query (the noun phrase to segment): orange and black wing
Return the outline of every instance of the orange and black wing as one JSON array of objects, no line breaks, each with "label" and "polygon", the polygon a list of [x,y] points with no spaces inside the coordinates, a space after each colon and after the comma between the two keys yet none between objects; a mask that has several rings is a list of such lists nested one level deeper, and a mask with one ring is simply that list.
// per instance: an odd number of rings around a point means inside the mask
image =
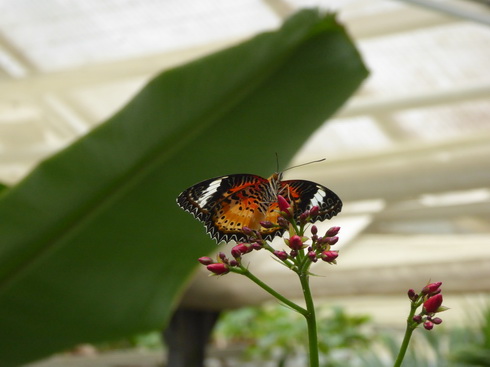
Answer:
[{"label": "orange and black wing", "polygon": [[246,174],[235,174],[206,180],[187,189],[178,196],[177,201],[179,206],[190,213],[204,224],[209,235],[219,243],[223,241],[228,242],[232,240],[237,242],[246,240],[246,236],[242,232],[242,228],[246,226],[252,229],[261,231],[260,222],[264,220],[269,206],[268,200],[265,196],[269,184],[268,180],[256,175]]},{"label": "orange and black wing", "polygon": [[291,202],[294,206],[295,212],[297,216],[301,213],[312,208],[314,206],[318,206],[320,210],[318,216],[312,219],[312,222],[317,221],[323,221],[337,215],[342,210],[342,202],[338,196],[332,191],[324,186],[310,181],[302,180],[288,180],[284,181],[281,181],[280,186],[279,193]]}]

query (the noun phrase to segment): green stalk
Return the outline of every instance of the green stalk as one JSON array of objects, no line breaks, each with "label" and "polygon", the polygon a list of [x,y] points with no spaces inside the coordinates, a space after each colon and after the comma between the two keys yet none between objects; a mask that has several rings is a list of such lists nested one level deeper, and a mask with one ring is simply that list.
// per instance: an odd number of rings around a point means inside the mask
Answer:
[{"label": "green stalk", "polygon": [[309,275],[306,273],[299,274],[302,287],[307,311],[304,315],[306,319],[308,331],[309,358],[310,362],[310,367],[319,367],[319,357],[318,346],[317,329],[316,318],[313,300],[309,284]]},{"label": "green stalk", "polygon": [[305,316],[306,318],[308,311],[291,301],[279,293],[263,282],[249,271],[248,269],[240,265],[240,271],[232,270],[234,272],[238,272],[244,275],[277,299],[292,309]]},{"label": "green stalk", "polygon": [[411,309],[409,315],[407,319],[407,327],[405,333],[397,358],[395,362],[394,367],[399,367],[401,366],[409,344],[413,331],[416,329],[417,325],[413,320],[413,318],[417,309],[420,304],[421,303],[413,302],[411,304]]}]

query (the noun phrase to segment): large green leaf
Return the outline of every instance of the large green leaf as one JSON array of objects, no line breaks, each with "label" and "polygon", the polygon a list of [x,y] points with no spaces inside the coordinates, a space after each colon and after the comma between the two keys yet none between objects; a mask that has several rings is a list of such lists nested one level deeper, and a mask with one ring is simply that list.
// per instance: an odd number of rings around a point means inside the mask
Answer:
[{"label": "large green leaf", "polygon": [[215,247],[200,224],[176,206],[175,199],[179,192],[197,181],[222,174],[248,172],[268,175],[275,166],[275,151],[284,164],[312,132],[345,101],[367,75],[359,55],[342,28],[331,15],[324,16],[313,10],[304,10],[290,18],[279,31],[262,34],[247,42],[163,73],[155,78],[121,111],[89,134],[41,164],[24,180],[0,197],[0,366],[21,364],[81,342],[97,342],[163,326],[198,258]]}]

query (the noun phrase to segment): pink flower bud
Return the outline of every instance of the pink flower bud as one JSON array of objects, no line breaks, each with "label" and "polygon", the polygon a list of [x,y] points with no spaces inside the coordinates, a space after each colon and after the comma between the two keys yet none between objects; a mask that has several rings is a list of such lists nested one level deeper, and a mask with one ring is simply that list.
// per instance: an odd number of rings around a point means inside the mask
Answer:
[{"label": "pink flower bud", "polygon": [[223,262],[227,263],[228,261],[227,257],[225,256],[227,255],[222,252],[220,252],[219,251],[218,256]]},{"label": "pink flower bud", "polygon": [[251,246],[253,250],[259,250],[263,248],[263,244],[257,241],[257,242],[252,243],[252,246]]},{"label": "pink flower bud", "polygon": [[278,257],[280,259],[284,261],[288,258],[288,254],[284,251],[280,251],[276,250],[275,252],[274,250],[274,255]]},{"label": "pink flower bud", "polygon": [[209,265],[214,263],[213,259],[209,257],[201,257],[197,260],[203,265]]},{"label": "pink flower bud", "polygon": [[284,197],[280,195],[278,195],[277,200],[280,211],[288,213],[290,206],[290,205]]},{"label": "pink flower bud", "polygon": [[407,293],[409,299],[413,301],[417,298],[417,294],[415,293],[414,289],[409,289]]},{"label": "pink flower bud", "polygon": [[252,247],[247,245],[243,243],[240,243],[232,248],[231,253],[234,258],[238,258],[241,257],[242,254],[245,254],[253,250]]},{"label": "pink flower bud", "polygon": [[299,219],[300,223],[304,224],[306,223],[309,216],[309,211],[304,211],[306,212],[301,213],[299,217]]},{"label": "pink flower bud", "polygon": [[312,218],[316,217],[317,215],[318,217],[319,212],[319,208],[318,206],[314,206],[310,209],[309,214],[309,216]]},{"label": "pink flower bud", "polygon": [[338,256],[338,251],[325,251],[321,253],[321,257],[323,261],[330,263],[335,263],[335,261]]},{"label": "pink flower bud", "polygon": [[263,228],[272,228],[276,226],[275,224],[269,221],[261,221],[260,224]]},{"label": "pink flower bud", "polygon": [[288,229],[289,227],[289,223],[284,217],[280,216],[279,216],[277,220],[278,224],[281,228]]},{"label": "pink flower bud", "polygon": [[420,324],[422,321],[422,316],[420,315],[415,315],[412,320],[417,323]]},{"label": "pink flower bud", "polygon": [[295,250],[299,250],[303,248],[303,242],[301,237],[297,235],[293,235],[289,240],[288,246],[292,249]]},{"label": "pink flower bud", "polygon": [[316,262],[317,260],[317,255],[315,251],[309,251],[307,254],[307,255],[310,259],[312,262]]},{"label": "pink flower bud", "polygon": [[442,284],[442,282],[435,282],[427,285],[422,289],[422,294],[434,295],[438,293],[440,293],[440,287]]},{"label": "pink flower bud", "polygon": [[435,313],[439,308],[442,304],[443,300],[442,294],[438,294],[429,298],[424,302],[423,307],[428,314]]},{"label": "pink flower bud", "polygon": [[333,226],[335,227],[332,227],[326,232],[326,236],[329,237],[335,236],[339,233],[340,229],[341,228],[337,226]]},{"label": "pink flower bud", "polygon": [[339,238],[340,237],[335,236],[333,237],[324,237],[328,239],[327,242],[330,246],[332,246],[336,244],[338,242]]},{"label": "pink flower bud", "polygon": [[313,225],[311,228],[311,233],[312,235],[316,235],[318,233],[318,229],[317,226]]},{"label": "pink flower bud", "polygon": [[230,271],[228,266],[226,264],[220,263],[215,263],[207,266],[207,269],[213,273],[217,275],[223,275],[229,272]]},{"label": "pink flower bud", "polygon": [[255,235],[254,231],[250,228],[246,226],[243,226],[242,228],[242,232],[247,236],[251,236]]},{"label": "pink flower bud", "polygon": [[425,321],[423,325],[426,330],[431,330],[434,326],[433,322],[429,321]]},{"label": "pink flower bud", "polygon": [[434,318],[433,317],[431,321],[435,324],[438,325],[442,323],[444,321],[441,318],[437,317]]},{"label": "pink flower bud", "polygon": [[235,267],[239,265],[238,261],[236,260],[231,260],[229,265],[233,267]]}]

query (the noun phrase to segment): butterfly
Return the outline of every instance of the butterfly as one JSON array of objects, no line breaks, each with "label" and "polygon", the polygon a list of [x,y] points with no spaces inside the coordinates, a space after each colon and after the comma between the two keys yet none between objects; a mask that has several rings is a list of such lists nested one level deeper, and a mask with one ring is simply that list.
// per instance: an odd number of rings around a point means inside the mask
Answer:
[{"label": "butterfly", "polygon": [[281,195],[288,200],[295,210],[295,216],[299,217],[300,213],[310,209],[314,206],[319,206],[319,215],[311,221],[322,221],[338,214],[342,207],[342,201],[334,192],[319,184],[304,180],[282,180],[282,173],[275,173],[267,179],[254,174],[233,174],[209,179],[198,183],[184,190],[177,198],[177,204],[204,224],[210,237],[218,243],[234,241],[238,242],[247,240],[241,229],[245,226],[259,232],[264,240],[271,240],[276,236],[281,236],[286,230],[280,227],[266,228],[260,226],[260,221],[269,221],[276,224],[279,213],[279,208],[276,196]]}]

